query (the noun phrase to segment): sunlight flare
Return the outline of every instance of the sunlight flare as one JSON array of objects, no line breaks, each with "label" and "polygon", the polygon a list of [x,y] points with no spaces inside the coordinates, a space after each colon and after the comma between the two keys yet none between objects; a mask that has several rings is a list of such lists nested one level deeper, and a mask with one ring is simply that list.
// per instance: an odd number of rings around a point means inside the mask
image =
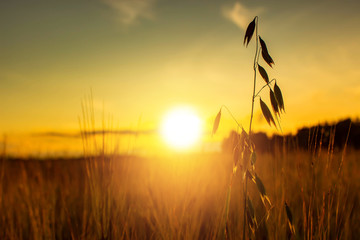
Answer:
[{"label": "sunlight flare", "polygon": [[167,113],[163,121],[161,128],[161,134],[165,142],[170,146],[176,149],[185,149],[189,148],[195,144],[199,140],[201,133],[202,128],[200,119],[194,111],[189,108],[176,108]]}]

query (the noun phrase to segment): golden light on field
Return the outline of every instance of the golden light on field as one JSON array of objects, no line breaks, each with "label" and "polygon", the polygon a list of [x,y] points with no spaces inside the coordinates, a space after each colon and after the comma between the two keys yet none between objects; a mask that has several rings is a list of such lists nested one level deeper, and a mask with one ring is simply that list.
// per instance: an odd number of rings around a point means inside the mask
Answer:
[{"label": "golden light on field", "polygon": [[165,142],[170,146],[174,148],[179,150],[183,150],[189,148],[194,145],[199,139],[201,135],[202,130],[201,121],[196,112],[189,108],[176,108],[167,113],[163,120],[161,128],[161,134]]},{"label": "golden light on field", "polygon": [[[37,4],[28,4],[26,0],[0,1],[0,121],[0,147],[6,144],[6,152],[12,156],[77,154],[83,151],[78,119],[84,115],[82,102],[89,102],[91,121],[95,135],[100,135],[105,123],[110,135],[119,143],[120,153],[127,153],[132,149],[134,154],[166,151],[161,135],[152,132],[159,127],[164,109],[179,103],[195,106],[204,124],[203,132],[211,132],[214,117],[220,106],[226,105],[240,124],[247,128],[250,121],[251,99],[253,84],[253,64],[256,42],[254,37],[247,48],[242,45],[248,24],[258,15],[260,32],[275,63],[273,69],[267,66],[259,55],[260,64],[267,71],[268,77],[276,80],[282,91],[286,112],[281,119],[281,128],[284,134],[295,133],[298,128],[348,118],[359,119],[360,109],[348,103],[360,102],[360,70],[354,66],[360,65],[360,31],[354,31],[354,26],[360,25],[359,1],[345,1],[328,0],[325,8],[322,1],[276,1],[271,4],[266,0],[254,1],[177,1],[141,0],[135,1],[115,0],[73,1],[58,1],[36,0]],[[204,136],[203,142],[197,150],[216,149],[221,152],[222,141],[237,127],[229,113],[223,113],[218,133],[214,137]],[[255,99],[253,132],[264,132],[270,135],[279,133],[264,120],[258,98]],[[170,141],[174,134],[170,132],[163,136],[167,144],[189,149],[191,142],[182,136]],[[268,92],[266,87],[258,96],[271,108]],[[264,82],[258,74],[257,91],[263,86]],[[182,133],[197,132],[187,127]]]}]

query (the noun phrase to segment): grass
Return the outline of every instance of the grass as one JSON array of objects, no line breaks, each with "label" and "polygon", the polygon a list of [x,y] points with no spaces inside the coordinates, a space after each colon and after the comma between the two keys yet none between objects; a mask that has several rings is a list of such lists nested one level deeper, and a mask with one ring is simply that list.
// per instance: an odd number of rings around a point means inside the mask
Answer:
[{"label": "grass", "polygon": [[[134,156],[120,156],[110,149],[114,139],[105,138],[105,130],[99,138],[90,135],[96,131],[92,95],[83,105],[83,120],[79,119],[83,139],[84,157],[77,159],[11,159],[7,157],[5,144],[0,158],[0,239],[224,239],[283,239],[354,239],[360,236],[360,175],[359,152],[351,149],[333,149],[333,142],[328,146],[309,145],[309,151],[289,151],[286,146],[275,146],[271,153],[256,153],[252,140],[252,124],[255,100],[259,98],[260,108],[267,122],[281,130],[281,126],[278,118],[285,110],[282,94],[275,78],[270,80],[265,68],[259,65],[260,56],[272,68],[274,63],[263,40],[258,34],[258,17],[255,17],[245,32],[244,45],[248,45],[253,35],[255,36],[254,76],[248,137],[238,144],[234,155],[241,154],[234,158],[233,154],[179,154],[169,157],[142,158]],[[260,93],[268,86],[272,112],[261,98]],[[218,128],[222,109],[224,108],[233,116],[226,106],[222,106],[215,120],[213,134]],[[265,83],[256,94],[256,76],[261,75]],[[112,123],[102,121],[102,129],[112,128]],[[241,157],[246,164],[237,164]],[[239,129],[244,130],[235,119]],[[268,207],[263,198],[268,199]],[[236,169],[239,174],[232,174]]]},{"label": "grass", "polygon": [[[254,112],[255,99],[259,97],[260,107],[264,117],[270,126],[273,125],[282,132],[279,120],[280,114],[285,112],[285,108],[281,90],[277,84],[277,79],[269,80],[269,77],[265,69],[259,65],[259,58],[261,52],[262,59],[272,68],[275,63],[269,53],[265,42],[258,33],[258,27],[259,17],[257,15],[249,24],[246,30],[243,43],[247,47],[254,34],[255,36],[255,52],[253,64],[254,75],[253,82],[253,90],[251,102],[250,123],[248,133],[237,120],[233,117],[238,126],[238,130],[242,130],[241,134],[234,139],[236,143],[233,150],[234,154],[234,159],[233,172],[230,177],[230,181],[225,206],[225,223],[222,231],[224,240],[230,238],[229,215],[231,196],[231,192],[233,184],[233,175],[236,174],[238,167],[240,167],[243,178],[243,228],[242,240],[246,240],[247,236],[246,229],[250,229],[248,238],[262,236],[267,238],[268,236],[266,225],[263,221],[259,222],[263,225],[258,226],[256,217],[251,198],[248,194],[248,179],[252,180],[256,185],[261,195],[261,199],[266,209],[262,218],[268,219],[272,207],[270,199],[266,193],[266,189],[260,177],[255,171],[256,153],[252,133],[252,127]],[[260,94],[267,86],[269,89],[270,99],[273,112],[278,124],[276,124],[273,115],[267,105],[261,98]],[[221,116],[221,111],[223,107],[233,116],[227,107],[222,106],[214,121],[212,134],[215,134],[218,128]],[[295,235],[295,228],[292,221],[291,211],[285,201],[286,210],[292,235]],[[259,73],[265,83],[256,94],[257,73]],[[273,88],[271,84],[275,82]],[[261,229],[260,233],[257,229]]]},{"label": "grass", "polygon": [[[76,159],[11,159],[7,157],[5,144],[0,155],[0,239],[34,239],[231,239],[356,239],[360,234],[360,169],[359,152],[351,149],[335,149],[333,140],[328,146],[309,145],[309,150],[288,150],[286,145],[278,145],[269,153],[255,152],[251,131],[255,100],[259,97],[260,108],[267,122],[282,130],[278,118],[285,110],[282,94],[276,79],[270,80],[266,71],[259,63],[260,52],[264,61],[271,67],[275,64],[268,52],[266,44],[258,34],[258,17],[255,17],[246,31],[244,42],[248,45],[253,35],[255,35],[254,80],[248,136],[237,143],[234,154],[178,154],[171,157],[152,157],[120,156],[110,147],[118,144],[115,139],[105,138],[105,130],[98,136],[91,135],[96,132],[92,93],[82,106],[83,111],[79,123],[82,133],[84,157]],[[226,109],[234,119],[240,129],[245,132],[226,106],[222,106],[215,120],[213,131],[214,135],[219,125],[222,108]],[[260,93],[268,87],[272,112],[261,98]],[[256,77],[259,73],[265,83],[256,94]],[[103,112],[102,129],[111,129],[112,122],[106,123]],[[251,175],[255,181],[241,178]],[[240,157],[243,161],[238,165]]]},{"label": "grass", "polygon": [[[219,154],[177,155],[170,158],[141,158],[132,156],[100,155],[96,157],[91,156],[81,159],[55,159],[49,160],[23,159],[8,159],[3,156],[1,161],[0,208],[0,239],[218,239],[222,237],[221,230],[224,223],[224,205],[233,164],[233,155]],[[266,236],[270,239],[354,239],[360,235],[360,180],[359,152],[348,149],[345,155],[339,150],[333,153],[325,151],[299,151],[291,152],[279,147],[271,154],[257,154],[257,172],[261,177],[273,206],[268,219],[263,218],[265,211],[255,184],[249,181],[248,193],[252,200],[257,218],[256,237]],[[243,224],[243,195],[242,184],[234,184],[231,193],[230,210],[228,220],[228,239],[237,239],[242,236]],[[291,235],[285,210],[285,201],[291,209],[296,236]],[[239,183],[243,181],[238,173],[232,181]],[[247,237],[254,236],[248,229]]]}]

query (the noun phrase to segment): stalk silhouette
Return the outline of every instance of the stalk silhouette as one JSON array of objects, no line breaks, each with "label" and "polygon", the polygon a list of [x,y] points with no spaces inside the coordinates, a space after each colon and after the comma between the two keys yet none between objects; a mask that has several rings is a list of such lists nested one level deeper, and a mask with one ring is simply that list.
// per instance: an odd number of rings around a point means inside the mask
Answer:
[{"label": "stalk silhouette", "polygon": [[[254,74],[249,128],[248,132],[234,119],[239,129],[243,130],[237,137],[233,152],[234,157],[233,170],[230,176],[230,182],[227,193],[225,208],[225,222],[223,230],[223,238],[228,238],[228,233],[229,229],[228,222],[229,209],[231,197],[231,190],[233,182],[233,177],[236,173],[239,166],[243,174],[243,199],[244,203],[243,214],[243,239],[246,239],[246,234],[247,224],[254,235],[258,227],[256,218],[254,212],[250,197],[248,195],[248,179],[254,182],[258,189],[262,201],[267,210],[267,219],[272,207],[270,200],[266,194],[265,187],[260,178],[255,172],[256,153],[255,149],[255,145],[252,139],[252,132],[255,102],[259,97],[260,108],[264,117],[270,126],[272,125],[281,130],[279,118],[280,114],[285,112],[284,102],[281,91],[275,78],[269,81],[269,77],[264,67],[259,64],[260,52],[263,60],[272,68],[275,63],[269,52],[265,42],[258,33],[258,23],[259,19],[257,15],[247,27],[244,39],[244,44],[246,48],[255,34],[255,53],[253,63]],[[267,105],[262,99],[260,95],[267,86],[269,91],[272,109],[272,113]],[[221,112],[222,108],[225,108],[233,118],[232,112],[224,106],[222,106],[214,122],[212,134],[215,134],[220,124]],[[257,73],[259,73],[265,83],[256,93]]]}]

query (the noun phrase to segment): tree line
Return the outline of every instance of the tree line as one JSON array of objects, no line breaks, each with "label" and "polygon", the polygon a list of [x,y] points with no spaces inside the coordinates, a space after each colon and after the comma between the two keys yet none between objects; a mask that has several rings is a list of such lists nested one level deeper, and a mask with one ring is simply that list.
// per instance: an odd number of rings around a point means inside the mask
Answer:
[{"label": "tree line", "polygon": [[[283,135],[275,134],[270,137],[264,132],[252,133],[252,140],[256,146],[256,151],[261,152],[272,152],[281,149],[285,149],[288,151],[304,150],[325,149],[331,148],[337,150],[344,149],[345,144],[349,147],[355,149],[360,149],[360,119],[352,120],[350,118],[342,120],[335,123],[325,123],[303,128],[297,130],[296,134],[289,134]],[[229,152],[233,151],[235,140],[239,135],[234,131],[232,131],[227,138],[224,139],[222,143],[222,152]]]}]

